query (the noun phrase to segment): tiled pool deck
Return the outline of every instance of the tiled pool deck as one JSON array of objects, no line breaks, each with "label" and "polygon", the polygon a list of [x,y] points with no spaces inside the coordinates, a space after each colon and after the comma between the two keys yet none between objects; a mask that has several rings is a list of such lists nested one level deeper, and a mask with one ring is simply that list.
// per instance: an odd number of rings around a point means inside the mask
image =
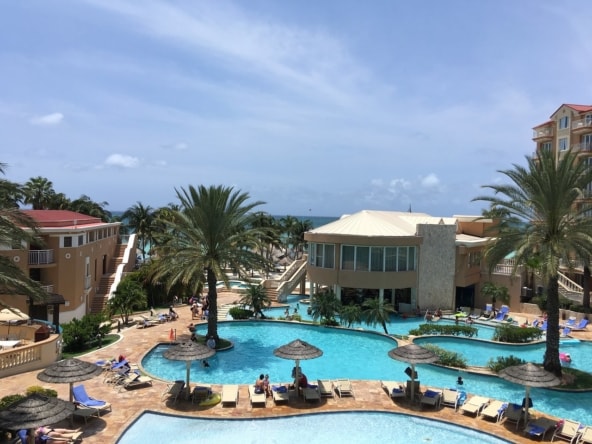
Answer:
[{"label": "tiled pool deck", "polygon": [[[445,421],[487,432],[516,443],[533,442],[529,437],[525,437],[521,429],[517,431],[515,424],[495,423],[480,417],[475,418],[455,411],[446,406],[435,410],[429,407],[410,406],[407,402],[394,403],[381,387],[379,381],[352,381],[356,398],[327,398],[318,403],[306,403],[302,400],[291,400],[289,405],[275,405],[270,398],[266,407],[251,407],[246,385],[241,385],[239,391],[239,401],[236,407],[217,405],[206,408],[196,406],[187,401],[170,402],[161,398],[167,383],[156,379],[151,387],[119,391],[104,382],[104,378],[100,376],[83,383],[92,397],[109,401],[114,409],[100,418],[91,418],[86,425],[83,419],[76,420],[75,427],[82,427],[84,432],[83,439],[84,443],[114,443],[137,416],[147,409],[159,412],[191,416],[229,418],[257,418],[320,412],[328,412],[348,410],[371,410],[407,413]],[[187,333],[186,325],[190,322],[191,316],[188,307],[179,307],[180,320],[144,329],[130,328],[122,331],[123,339],[110,347],[99,349],[80,358],[92,362],[103,359],[109,359],[123,353],[132,363],[139,362],[144,354],[158,342],[168,342],[170,328],[176,328],[179,340]],[[48,384],[37,380],[38,370],[2,379],[0,386],[0,397],[16,393],[22,393],[28,386],[39,385],[57,390],[61,399],[68,399],[68,384]],[[225,303],[224,298],[231,298],[225,302],[234,302],[235,296],[226,294],[220,297],[220,304]],[[592,333],[582,332],[577,336],[582,339],[592,339]],[[550,441],[552,435],[550,431],[543,441]],[[220,386],[213,385],[213,391],[220,391]],[[71,426],[65,421],[62,426]],[[534,410],[535,416],[542,416]]]}]

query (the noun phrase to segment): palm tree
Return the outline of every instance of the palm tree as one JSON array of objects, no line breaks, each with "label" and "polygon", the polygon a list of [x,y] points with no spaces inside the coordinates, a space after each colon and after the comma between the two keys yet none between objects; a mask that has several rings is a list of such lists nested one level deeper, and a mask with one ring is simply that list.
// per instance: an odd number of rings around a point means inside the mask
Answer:
[{"label": "palm tree", "polygon": [[48,209],[52,196],[55,192],[53,188],[53,183],[46,178],[39,176],[37,177],[31,178],[24,184],[23,191],[25,196],[24,203],[27,204],[31,204],[34,210]]},{"label": "palm tree", "polygon": [[288,257],[290,247],[292,246],[292,236],[293,228],[298,221],[296,217],[288,215],[280,219],[280,224],[282,232],[282,236],[284,251],[284,255]]},{"label": "palm tree", "polygon": [[592,256],[592,218],[587,215],[590,205],[577,205],[577,200],[583,196],[586,188],[592,181],[592,171],[585,162],[579,161],[571,151],[563,152],[557,161],[550,152],[541,151],[536,158],[527,158],[527,168],[515,164],[513,169],[499,172],[511,180],[511,184],[487,185],[483,187],[493,190],[495,196],[483,196],[473,199],[490,202],[491,207],[503,210],[495,239],[485,248],[485,257],[491,269],[512,251],[515,255],[515,273],[519,265],[528,263],[529,258],[537,256],[540,260],[540,272],[547,285],[547,323],[546,348],[543,365],[546,370],[561,377],[561,365],[559,357],[559,290],[558,281],[560,261],[570,264],[574,258],[587,258]]},{"label": "palm tree", "polygon": [[153,209],[149,206],[145,206],[139,201],[123,213],[122,218],[127,220],[127,225],[135,232],[139,239],[142,253],[142,258],[144,261],[147,253],[146,247],[153,244],[154,213]]},{"label": "palm tree", "polygon": [[342,307],[339,313],[340,323],[347,326],[349,328],[351,328],[353,324],[358,323],[362,321],[362,311],[360,306],[351,302],[349,305],[342,306]]},{"label": "palm tree", "polygon": [[196,293],[199,282],[207,281],[209,314],[208,321],[208,335],[218,340],[217,323],[217,281],[222,280],[228,287],[229,279],[225,271],[226,264],[243,276],[251,269],[263,269],[268,265],[266,260],[257,253],[256,248],[261,231],[253,226],[252,210],[263,203],[258,201],[249,203],[249,195],[225,186],[197,187],[190,186],[186,189],[176,190],[182,209],[174,213],[174,221],[165,221],[168,231],[174,232],[176,236],[170,236],[166,233],[156,234],[158,263],[152,278],[158,281],[165,281],[168,288],[178,283],[187,286],[191,292]]},{"label": "palm tree", "polygon": [[125,277],[119,284],[116,290],[113,294],[113,297],[109,299],[108,306],[110,317],[118,313],[121,317],[123,324],[128,324],[130,315],[137,309],[145,309],[147,305],[147,296],[146,292],[140,283],[130,277]]},{"label": "palm tree", "polygon": [[265,318],[265,315],[263,314],[263,310],[270,307],[272,302],[268,295],[265,287],[261,284],[255,285],[250,284],[247,288],[243,296],[240,301],[241,304],[251,306],[252,309],[255,315],[259,314],[261,318]]},{"label": "palm tree", "polygon": [[[18,248],[34,241],[40,244],[41,240],[37,238],[37,229],[34,221],[19,210],[15,205],[14,192],[18,189],[18,185],[4,179],[0,179],[0,245],[6,245]],[[31,279],[11,260],[5,256],[0,256],[0,294],[14,294],[23,295],[36,300],[48,295],[38,282]],[[4,175],[5,164],[0,163],[0,173]],[[0,301],[0,306],[6,305]]]},{"label": "palm tree", "polygon": [[322,292],[314,294],[310,301],[310,313],[314,321],[320,318],[322,324],[331,325],[337,325],[337,322],[334,317],[341,311],[341,303],[333,291],[329,291],[327,292]]},{"label": "palm tree", "polygon": [[385,334],[388,334],[386,323],[390,323],[390,315],[395,311],[391,307],[387,305],[382,301],[377,298],[366,299],[362,305],[363,309],[362,314],[362,319],[369,325],[375,326],[380,323],[385,331]]},{"label": "palm tree", "polygon": [[301,258],[307,243],[304,238],[305,233],[313,228],[313,225],[311,221],[307,219],[308,220],[299,220],[292,226],[291,237],[291,241],[293,245],[296,252],[297,259]]},{"label": "palm tree", "polygon": [[83,214],[95,217],[99,217],[104,222],[108,222],[111,218],[111,212],[110,212],[104,208],[110,204],[104,201],[99,203],[92,201],[90,197],[86,195],[81,195],[79,198],[71,202],[69,206],[70,210]]}]

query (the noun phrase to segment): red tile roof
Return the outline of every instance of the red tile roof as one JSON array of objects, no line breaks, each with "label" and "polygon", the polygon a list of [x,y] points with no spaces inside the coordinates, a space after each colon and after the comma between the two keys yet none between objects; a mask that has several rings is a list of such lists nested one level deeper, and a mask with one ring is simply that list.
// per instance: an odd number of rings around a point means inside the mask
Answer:
[{"label": "red tile roof", "polygon": [[78,225],[101,224],[101,219],[96,217],[90,216],[75,212],[66,210],[22,210],[22,212],[30,217],[42,228],[53,227],[65,227]]},{"label": "red tile roof", "polygon": [[566,104],[564,105],[573,109],[578,112],[585,112],[592,111],[592,105],[582,105],[570,104]]},{"label": "red tile roof", "polygon": [[550,125],[551,124],[555,123],[555,121],[553,120],[549,120],[545,122],[534,127],[532,128],[535,129],[541,127]]}]

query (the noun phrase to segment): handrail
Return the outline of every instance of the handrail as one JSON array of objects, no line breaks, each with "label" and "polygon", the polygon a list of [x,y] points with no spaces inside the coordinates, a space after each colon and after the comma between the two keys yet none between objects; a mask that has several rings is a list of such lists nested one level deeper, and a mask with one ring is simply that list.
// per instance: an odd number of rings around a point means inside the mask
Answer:
[{"label": "handrail", "polygon": [[562,273],[558,271],[558,282],[561,287],[570,292],[577,293],[583,293],[583,287],[578,284],[570,279]]},{"label": "handrail", "polygon": [[277,301],[283,301],[286,296],[297,286],[302,277],[306,275],[306,271],[307,259],[303,259],[294,262],[291,266],[294,265],[294,270],[291,272],[289,277],[286,280],[282,274],[281,281],[280,285],[277,288]]},{"label": "handrail", "polygon": [[129,238],[123,257],[122,262],[117,266],[115,274],[115,278],[109,289],[108,298],[111,298],[113,294],[116,290],[124,274],[127,265],[133,257],[134,262],[136,257],[135,252],[131,252],[135,245],[135,238],[136,234],[132,234]]}]

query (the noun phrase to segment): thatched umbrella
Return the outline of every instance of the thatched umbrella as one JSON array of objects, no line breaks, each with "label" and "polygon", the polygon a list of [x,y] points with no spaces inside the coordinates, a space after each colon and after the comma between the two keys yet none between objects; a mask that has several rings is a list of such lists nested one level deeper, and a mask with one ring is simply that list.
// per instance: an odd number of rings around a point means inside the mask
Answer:
[{"label": "thatched umbrella", "polygon": [[274,350],[274,355],[281,358],[286,359],[295,360],[294,378],[299,378],[300,372],[300,360],[314,359],[323,355],[323,351],[316,347],[304,341],[297,339]]},{"label": "thatched umbrella", "polygon": [[438,356],[436,354],[429,350],[416,344],[410,344],[400,347],[394,348],[387,353],[393,359],[411,364],[411,372],[410,376],[411,380],[410,399],[412,402],[414,398],[415,382],[415,364],[423,364],[432,363],[438,360]]},{"label": "thatched umbrella", "polygon": [[532,363],[527,363],[525,364],[508,367],[500,371],[499,376],[505,380],[525,386],[525,396],[524,400],[525,420],[528,421],[528,410],[530,406],[530,387],[552,387],[560,384],[561,380],[552,373],[547,371],[543,368]]},{"label": "thatched umbrella", "polygon": [[49,424],[55,424],[65,419],[71,415],[74,410],[74,405],[70,403],[57,398],[48,397],[38,394],[33,394],[12,404],[7,408],[0,412],[0,428],[11,430],[29,429],[29,442],[34,442],[34,429]]},{"label": "thatched umbrella", "polygon": [[0,323],[8,325],[8,331],[7,335],[11,334],[10,333],[10,326],[12,325],[21,323],[29,320],[30,319],[28,315],[24,313],[19,309],[10,307],[7,307],[0,310]]},{"label": "thatched umbrella", "polygon": [[37,378],[42,381],[52,383],[70,383],[69,394],[69,401],[73,402],[73,383],[91,379],[102,373],[103,369],[94,363],[91,363],[74,358],[70,358],[53,363],[37,375]]},{"label": "thatched umbrella", "polygon": [[215,350],[208,347],[208,346],[190,341],[191,342],[183,342],[171,347],[163,353],[163,356],[168,359],[182,361],[186,361],[186,389],[187,387],[186,397],[188,397],[190,392],[190,370],[192,361],[208,359],[215,354]]}]

